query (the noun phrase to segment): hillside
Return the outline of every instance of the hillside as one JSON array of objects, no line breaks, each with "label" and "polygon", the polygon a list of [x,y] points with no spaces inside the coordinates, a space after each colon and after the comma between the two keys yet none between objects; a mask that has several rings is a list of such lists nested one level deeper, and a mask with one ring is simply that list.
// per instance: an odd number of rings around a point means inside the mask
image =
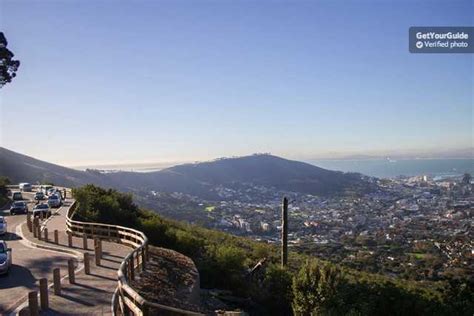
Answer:
[{"label": "hillside", "polygon": [[359,189],[365,190],[369,187],[359,174],[337,172],[324,169],[305,163],[285,159],[269,155],[257,155],[235,158],[228,158],[207,162],[180,165],[155,172],[144,173],[134,172],[120,172],[104,174],[91,171],[80,171],[41,161],[0,147],[0,175],[9,177],[13,183],[24,181],[35,183],[48,181],[56,184],[74,187],[90,183],[127,191],[145,191],[180,192],[210,200],[223,198],[217,194],[217,188],[262,186],[268,188],[283,191],[289,191],[307,194],[327,195],[341,193],[348,190]]},{"label": "hillside", "polygon": [[105,185],[107,181],[101,174],[90,173],[76,170],[64,167],[46,162],[0,147],[0,175],[8,177],[12,183],[29,182],[33,184],[38,183],[51,182],[55,184],[73,187],[83,185],[88,183],[92,183]]},{"label": "hillside", "polygon": [[307,163],[289,160],[266,154],[261,154],[236,158],[227,158],[203,163],[180,165],[163,170],[162,172],[171,172],[206,184],[217,185],[222,185],[236,183],[250,183],[274,188],[281,190],[312,194],[330,194],[337,193],[365,184],[360,175],[351,173],[345,173],[323,169]]}]

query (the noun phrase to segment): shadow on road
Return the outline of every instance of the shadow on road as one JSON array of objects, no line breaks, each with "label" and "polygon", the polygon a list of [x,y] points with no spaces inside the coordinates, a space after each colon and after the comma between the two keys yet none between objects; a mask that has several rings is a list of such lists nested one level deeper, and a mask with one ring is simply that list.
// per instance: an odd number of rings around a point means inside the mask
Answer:
[{"label": "shadow on road", "polygon": [[18,235],[16,233],[8,232],[7,233],[1,236],[0,235],[0,240],[10,241],[21,240],[22,238]]},{"label": "shadow on road", "polygon": [[[24,267],[13,264],[10,269],[9,273],[5,275],[0,275],[0,290],[12,289],[16,287],[25,287],[29,289],[34,289],[35,287],[36,280],[30,271]],[[0,315],[6,314],[12,307],[12,301],[0,299]],[[16,297],[15,300],[20,298],[21,297]]]},{"label": "shadow on road", "polygon": [[10,268],[9,273],[4,275],[0,275],[0,289],[6,289],[14,287],[21,286],[29,288],[33,288],[35,284],[36,280],[32,274],[27,268],[17,265],[13,264]]}]

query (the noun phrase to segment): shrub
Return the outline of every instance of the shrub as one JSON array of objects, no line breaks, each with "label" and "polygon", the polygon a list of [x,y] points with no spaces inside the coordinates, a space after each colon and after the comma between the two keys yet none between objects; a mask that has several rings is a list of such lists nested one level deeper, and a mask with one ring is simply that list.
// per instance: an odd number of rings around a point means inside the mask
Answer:
[{"label": "shrub", "polygon": [[338,306],[338,288],[342,280],[342,276],[340,270],[333,265],[326,264],[322,265],[313,260],[308,260],[301,268],[294,277],[292,286],[293,290],[293,309],[296,315],[316,315],[328,312]]}]

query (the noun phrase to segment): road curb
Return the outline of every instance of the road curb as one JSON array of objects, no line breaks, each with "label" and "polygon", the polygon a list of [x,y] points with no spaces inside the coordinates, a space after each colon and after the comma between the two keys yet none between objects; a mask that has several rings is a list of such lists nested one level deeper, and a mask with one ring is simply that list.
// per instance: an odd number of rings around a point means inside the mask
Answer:
[{"label": "road curb", "polygon": [[83,259],[81,257],[83,253],[75,250],[66,249],[61,247],[49,246],[50,245],[39,244],[33,241],[32,241],[23,235],[22,231],[22,227],[27,223],[25,222],[24,222],[17,226],[17,227],[16,231],[17,235],[21,237],[24,242],[28,243],[29,246],[37,248],[44,249],[57,252],[60,252],[75,256],[78,260],[78,261],[82,262]]},{"label": "road curb", "polygon": [[[42,245],[31,241],[24,236],[22,232],[22,228],[26,223],[26,221],[18,225],[16,231],[17,235],[21,237],[21,241],[31,247],[42,249],[55,252],[65,253],[72,256],[76,258],[78,262],[78,265],[74,272],[75,274],[81,272],[84,268],[82,253],[78,251],[74,250],[65,249],[57,247]],[[25,297],[17,301],[23,301],[23,303],[20,303],[13,311],[8,314],[8,316],[14,316],[18,315],[21,310],[28,306],[28,301]],[[62,281],[69,277],[66,273],[61,279]],[[48,289],[53,288],[53,283],[48,283]]]}]

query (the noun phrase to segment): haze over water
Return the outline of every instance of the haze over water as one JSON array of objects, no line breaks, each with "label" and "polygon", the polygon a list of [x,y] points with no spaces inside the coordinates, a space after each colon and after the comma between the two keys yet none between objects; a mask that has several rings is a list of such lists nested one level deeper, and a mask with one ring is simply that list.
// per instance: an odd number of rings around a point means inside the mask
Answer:
[{"label": "haze over water", "polygon": [[474,173],[474,159],[404,159],[400,160],[378,159],[368,159],[366,160],[313,160],[308,162],[323,168],[348,172],[358,172],[366,175],[384,178],[388,178],[400,176],[413,176],[420,175],[443,176],[451,176],[460,175],[466,172]]},{"label": "haze over water", "polygon": [[[357,172],[365,175],[383,178],[391,178],[399,176],[415,176],[419,175],[442,176],[452,176],[461,175],[466,172],[474,174],[474,159],[402,159],[398,160],[384,159],[356,159],[352,160],[346,159],[337,160],[331,159],[320,159],[306,160],[306,162],[325,169],[347,172]],[[126,164],[75,166],[76,169],[84,170],[88,168],[111,171],[122,171],[149,172],[161,170],[182,163],[176,163],[171,162],[167,163]]]}]

